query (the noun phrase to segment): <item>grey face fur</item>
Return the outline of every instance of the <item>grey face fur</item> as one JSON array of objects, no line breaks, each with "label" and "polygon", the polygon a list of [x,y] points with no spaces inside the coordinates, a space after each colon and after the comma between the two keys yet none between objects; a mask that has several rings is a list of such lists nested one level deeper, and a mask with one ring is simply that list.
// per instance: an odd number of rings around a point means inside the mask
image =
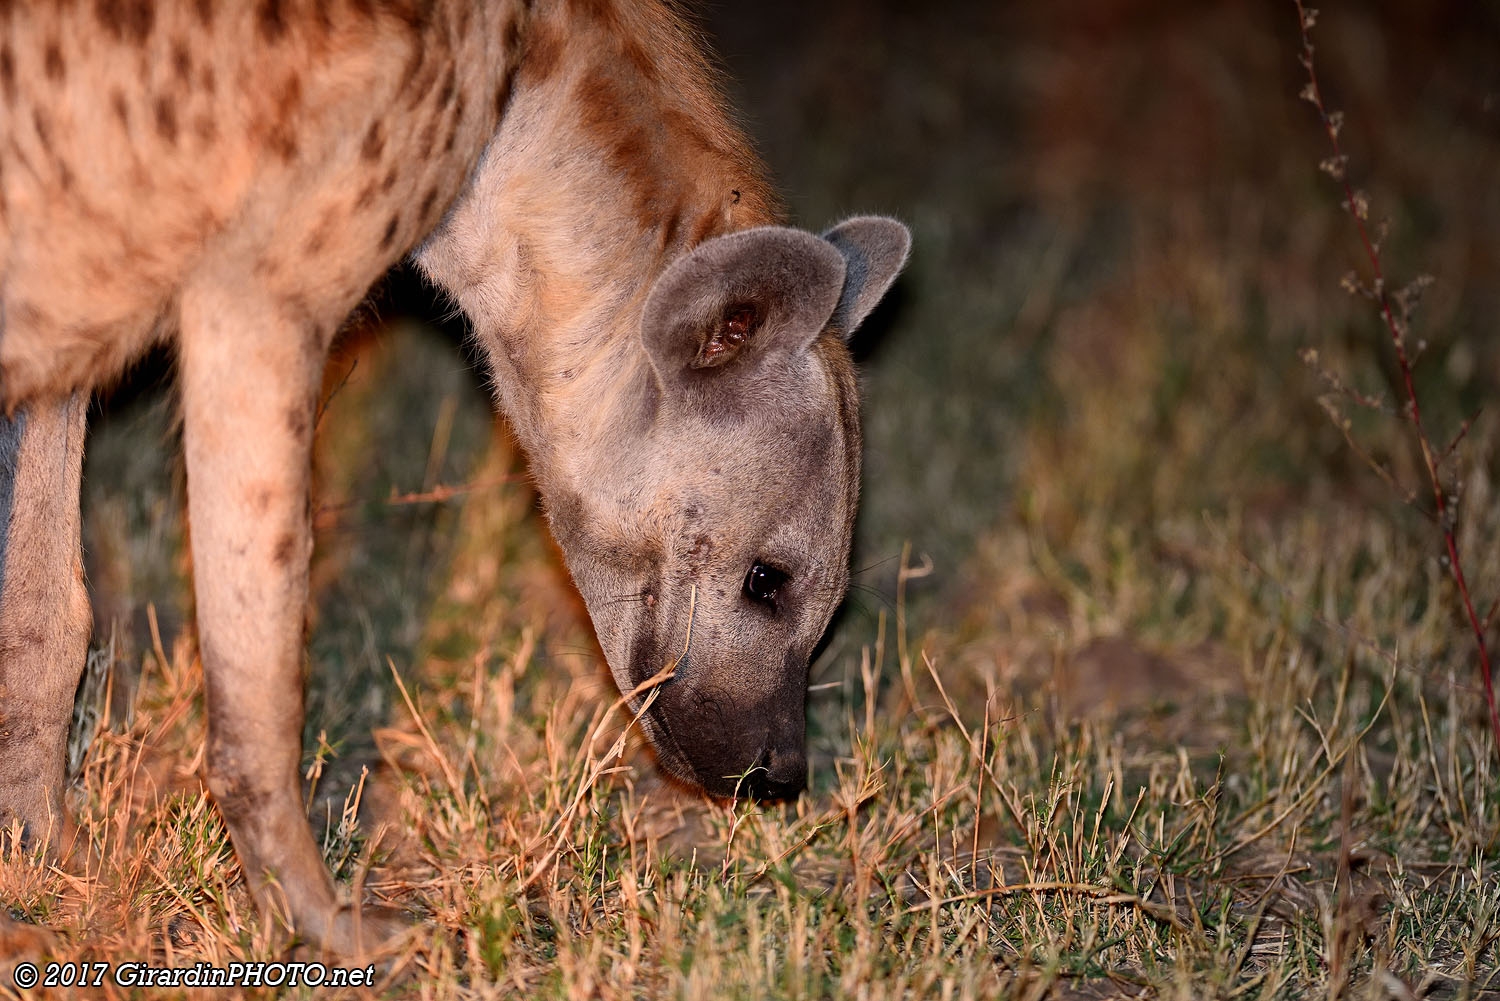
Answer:
[{"label": "grey face fur", "polygon": [[821,237],[780,226],[749,230],[708,241],[667,269],[648,297],[640,332],[650,364],[647,406],[585,490],[549,498],[552,521],[620,689],[627,693],[676,663],[642,721],[666,769],[719,795],[790,796],[803,788],[806,772],[804,713],[808,660],[846,589],[849,548],[858,489],[859,424],[853,369],[843,340],[879,300],[905,261],[910,239],[903,225],[887,219],[860,217]]}]

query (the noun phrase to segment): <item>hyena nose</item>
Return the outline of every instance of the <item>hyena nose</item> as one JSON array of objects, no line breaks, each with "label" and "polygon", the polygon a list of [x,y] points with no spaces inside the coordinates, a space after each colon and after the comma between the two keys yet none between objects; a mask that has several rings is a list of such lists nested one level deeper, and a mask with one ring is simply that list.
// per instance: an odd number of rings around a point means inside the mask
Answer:
[{"label": "hyena nose", "polygon": [[807,774],[806,760],[803,752],[766,749],[761,752],[752,770],[746,775],[743,790],[745,794],[760,800],[793,800],[805,789]]}]

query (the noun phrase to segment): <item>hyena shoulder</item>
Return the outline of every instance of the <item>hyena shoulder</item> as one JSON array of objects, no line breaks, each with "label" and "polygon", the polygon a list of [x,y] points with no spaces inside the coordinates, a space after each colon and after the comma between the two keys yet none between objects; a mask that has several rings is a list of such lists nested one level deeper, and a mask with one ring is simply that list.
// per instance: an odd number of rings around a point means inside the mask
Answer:
[{"label": "hyena shoulder", "polygon": [[62,393],[110,378],[152,338],[170,334],[175,300],[197,275],[246,274],[291,314],[325,326],[338,323],[340,309],[431,230],[463,187],[506,106],[520,54],[528,3],[260,2],[100,2],[2,5],[0,23],[0,397],[9,406],[32,395]]}]

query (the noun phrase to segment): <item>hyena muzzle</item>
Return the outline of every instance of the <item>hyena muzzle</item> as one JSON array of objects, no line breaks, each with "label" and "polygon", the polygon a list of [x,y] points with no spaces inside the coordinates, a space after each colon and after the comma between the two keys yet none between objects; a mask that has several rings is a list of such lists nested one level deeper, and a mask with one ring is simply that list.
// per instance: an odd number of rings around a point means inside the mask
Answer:
[{"label": "hyena muzzle", "polygon": [[315,397],[332,335],[374,281],[406,254],[466,312],[491,367],[498,402],[525,448],[554,530],[619,687],[628,694],[672,664],[642,721],[665,769],[716,794],[794,795],[805,782],[804,707],[808,658],[843,594],[860,467],[855,378],[845,340],[890,286],[909,249],[906,228],[886,218],[854,217],[821,236],[788,227],[745,137],[732,125],[691,31],[662,0],[18,0],[0,5],[0,647],[0,825],[57,852],[68,844],[62,796],[65,734],[91,628],[79,554],[79,478],[88,394],[154,342],[173,345],[179,375],[198,632],[209,716],[207,779],[257,901],[333,951],[351,952],[388,930],[339,899],[305,820],[299,786],[302,635],[311,535],[307,511]]}]

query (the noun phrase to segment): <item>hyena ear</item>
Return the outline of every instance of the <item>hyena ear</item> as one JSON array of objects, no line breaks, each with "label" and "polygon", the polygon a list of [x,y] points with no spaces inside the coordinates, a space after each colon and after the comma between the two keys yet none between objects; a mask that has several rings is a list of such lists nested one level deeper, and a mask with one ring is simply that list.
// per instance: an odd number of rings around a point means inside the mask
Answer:
[{"label": "hyena ear", "polygon": [[911,244],[910,232],[905,225],[888,217],[862,216],[849,219],[830,229],[823,238],[840,251],[846,262],[845,286],[833,317],[833,324],[847,340],[884,295],[907,261]]},{"label": "hyena ear", "polygon": [[760,369],[767,359],[790,355],[805,349],[829,323],[844,287],[845,257],[830,243],[808,232],[784,227],[761,227],[710,239],[670,265],[649,292],[642,320],[642,340],[663,387],[672,390]]}]

